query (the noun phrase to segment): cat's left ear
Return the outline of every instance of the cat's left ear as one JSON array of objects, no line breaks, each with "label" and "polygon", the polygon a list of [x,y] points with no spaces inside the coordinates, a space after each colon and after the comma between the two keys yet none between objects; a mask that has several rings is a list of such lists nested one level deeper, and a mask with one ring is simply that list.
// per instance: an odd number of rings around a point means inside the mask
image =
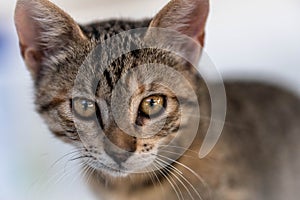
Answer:
[{"label": "cat's left ear", "polygon": [[[171,0],[153,19],[150,24],[150,28],[162,28],[168,30],[174,31],[173,33],[178,33],[186,36],[190,38],[194,41],[200,46],[203,47],[204,43],[205,29],[206,21],[208,16],[209,8],[209,0]],[[174,34],[166,32],[166,36],[161,36],[164,38],[164,42],[168,43],[170,45],[178,46],[178,40],[180,43],[180,38],[176,38],[178,34]],[[189,52],[194,50],[190,48],[196,48],[190,46]],[[197,57],[197,55],[194,55],[190,57]],[[197,54],[197,50],[195,50],[195,54]]]},{"label": "cat's left ear", "polygon": [[54,61],[63,56],[66,49],[70,44],[75,43],[79,44],[86,39],[80,28],[72,18],[66,13],[48,0],[18,0],[15,11],[15,23],[19,39],[20,48],[22,56],[29,70],[32,74],[33,78],[37,77],[41,69],[43,60],[46,58],[50,58]]}]

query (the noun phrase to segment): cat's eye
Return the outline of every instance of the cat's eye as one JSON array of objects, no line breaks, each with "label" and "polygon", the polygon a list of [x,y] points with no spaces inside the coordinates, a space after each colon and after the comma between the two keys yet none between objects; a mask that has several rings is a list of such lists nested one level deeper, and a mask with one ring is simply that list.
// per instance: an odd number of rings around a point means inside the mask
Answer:
[{"label": "cat's eye", "polygon": [[141,112],[148,117],[155,117],[163,112],[165,104],[165,100],[164,96],[158,95],[152,95],[154,96],[150,96],[142,100],[141,104],[140,105],[140,109],[139,107],[140,112]]},{"label": "cat's eye", "polygon": [[75,98],[72,103],[73,109],[75,112],[75,114],[82,118],[87,119],[94,117],[96,112],[96,106],[94,102],[92,101],[80,98]]}]

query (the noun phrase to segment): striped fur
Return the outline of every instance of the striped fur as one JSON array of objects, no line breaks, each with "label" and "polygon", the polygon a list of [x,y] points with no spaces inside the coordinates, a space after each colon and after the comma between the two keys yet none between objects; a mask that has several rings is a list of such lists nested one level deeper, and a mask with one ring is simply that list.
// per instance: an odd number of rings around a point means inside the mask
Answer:
[{"label": "striped fur", "polygon": [[[296,141],[299,141],[299,128],[300,107],[299,99],[287,92],[272,86],[255,83],[225,83],[227,93],[228,107],[225,126],[220,140],[206,159],[198,159],[198,152],[210,122],[216,122],[211,117],[211,102],[206,84],[192,66],[199,58],[204,40],[204,30],[208,9],[208,0],[173,0],[153,18],[139,21],[127,20],[109,20],[80,26],[66,13],[47,0],[18,0],[15,17],[21,52],[27,66],[32,73],[35,86],[35,101],[37,110],[45,120],[50,130],[61,139],[78,147],[78,156],[84,164],[85,170],[89,171],[89,183],[101,199],[115,200],[190,199],[214,200],[285,199],[298,199],[297,186],[300,186],[299,178],[300,149]],[[152,118],[141,114],[139,107],[142,100],[152,95],[161,95],[165,101],[162,114]],[[95,113],[89,119],[77,116],[74,106],[76,99],[90,100],[93,104]],[[168,28],[173,30],[167,35],[162,35],[149,31],[154,27]],[[177,31],[193,39],[193,44],[179,38],[172,31]],[[138,31],[133,34],[123,34],[127,31],[144,27],[146,31]],[[145,45],[152,38],[156,47]],[[281,183],[287,183],[290,187],[286,187]],[[171,52],[172,48],[179,52]]]}]

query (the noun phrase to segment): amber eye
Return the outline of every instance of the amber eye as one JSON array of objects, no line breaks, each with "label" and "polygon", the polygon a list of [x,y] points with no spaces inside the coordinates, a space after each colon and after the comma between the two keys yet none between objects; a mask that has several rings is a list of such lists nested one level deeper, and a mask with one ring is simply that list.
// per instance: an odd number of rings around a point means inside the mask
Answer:
[{"label": "amber eye", "polygon": [[152,95],[154,96],[150,96],[142,100],[140,107],[140,111],[144,114],[149,117],[154,117],[160,114],[161,114],[164,109],[165,102],[165,98],[163,96],[157,95]]},{"label": "amber eye", "polygon": [[94,116],[96,112],[96,107],[94,102],[89,100],[78,98],[76,99],[74,99],[72,105],[73,103],[73,108],[76,114],[80,117],[85,118],[85,119],[90,118]]}]

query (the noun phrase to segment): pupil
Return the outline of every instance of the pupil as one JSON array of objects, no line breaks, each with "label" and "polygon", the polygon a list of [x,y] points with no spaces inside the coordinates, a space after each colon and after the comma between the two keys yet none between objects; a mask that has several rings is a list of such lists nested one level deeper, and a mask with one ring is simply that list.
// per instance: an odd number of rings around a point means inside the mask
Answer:
[{"label": "pupil", "polygon": [[86,110],[88,109],[88,105],[87,101],[82,101],[83,109]]},{"label": "pupil", "polygon": [[153,107],[154,106],[156,102],[153,100],[155,99],[151,99],[150,102],[149,102],[151,107]]}]

